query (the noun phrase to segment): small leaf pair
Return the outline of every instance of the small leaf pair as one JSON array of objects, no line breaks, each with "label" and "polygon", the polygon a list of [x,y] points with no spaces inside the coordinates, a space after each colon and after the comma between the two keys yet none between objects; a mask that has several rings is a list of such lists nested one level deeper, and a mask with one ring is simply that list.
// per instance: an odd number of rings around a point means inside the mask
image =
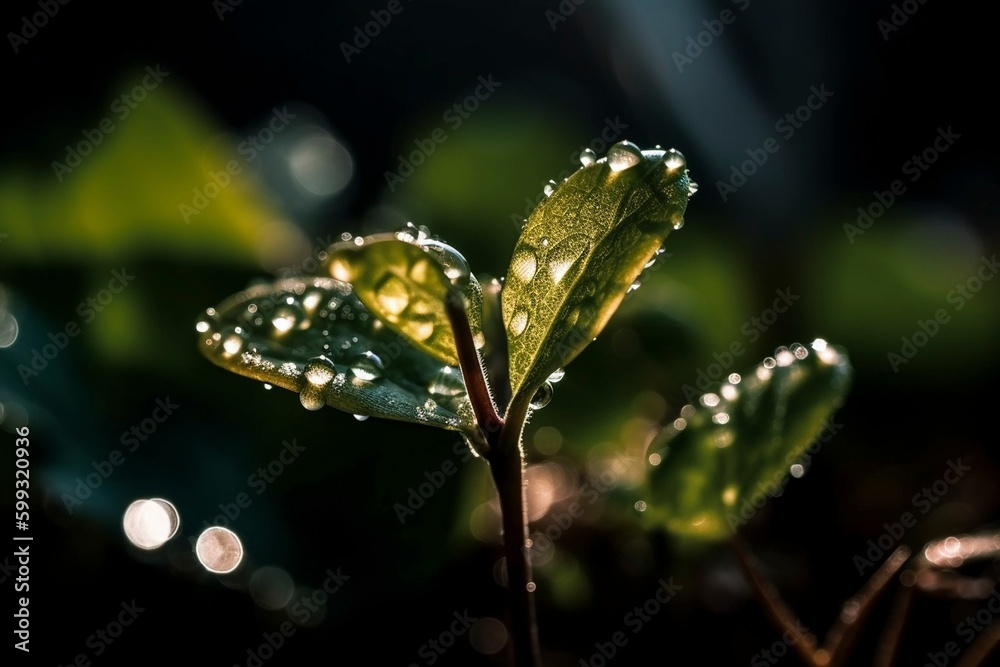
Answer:
[{"label": "small leaf pair", "polygon": [[[232,371],[299,392],[305,407],[331,406],[359,414],[411,421],[460,431],[476,443],[484,438],[471,406],[462,371],[479,374],[483,363],[495,373],[492,385],[501,402],[526,406],[551,374],[570,362],[594,339],[655,257],[669,232],[682,226],[687,200],[697,187],[688,178],[685,160],[677,150],[641,150],[630,142],[619,142],[600,160],[592,151],[583,151],[581,168],[561,183],[546,187],[547,197],[531,214],[516,245],[497,309],[484,302],[483,289],[459,252],[411,225],[399,232],[345,240],[330,247],[319,276],[288,279],[242,291],[208,313],[198,325],[203,351],[216,363]],[[474,352],[460,352],[468,339]]]}]

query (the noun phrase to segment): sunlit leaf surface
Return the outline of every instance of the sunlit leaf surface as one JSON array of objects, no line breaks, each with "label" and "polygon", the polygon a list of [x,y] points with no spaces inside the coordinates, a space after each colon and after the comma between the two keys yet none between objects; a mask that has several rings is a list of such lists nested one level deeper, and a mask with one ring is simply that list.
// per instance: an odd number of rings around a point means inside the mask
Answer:
[{"label": "sunlit leaf surface", "polygon": [[642,150],[628,142],[619,142],[600,160],[589,150],[580,158],[584,166],[560,184],[550,187],[550,194],[530,215],[515,247],[502,296],[503,317],[508,337],[512,393],[533,392],[552,373],[575,358],[602,329],[649,262],[653,261],[670,230],[681,227],[688,200],[695,188],[689,180],[683,156],[678,151]]},{"label": "sunlit leaf surface", "polygon": [[311,277],[286,279],[250,287],[209,310],[196,323],[201,351],[213,362],[233,372],[297,392],[304,407],[314,411],[326,405],[362,416],[373,416],[425,424],[460,431],[471,437],[479,437],[459,369],[438,361],[414,347],[371,314],[358,299],[349,284],[331,278]]},{"label": "sunlit leaf surface", "polygon": [[780,492],[794,463],[821,432],[847,391],[852,370],[843,352],[818,339],[808,348],[801,345],[778,349],[775,355],[742,376],[734,374],[715,391],[702,395],[696,405],[684,406],[679,417],[650,444],[647,451],[650,464],[644,501],[646,516],[674,533],[708,539],[725,539],[753,516],[766,500]]},{"label": "sunlit leaf surface", "polygon": [[324,270],[334,278],[351,284],[362,303],[382,321],[416,347],[443,363],[458,367],[459,361],[454,336],[445,305],[447,299],[465,296],[465,308],[469,316],[474,339],[480,348],[485,343],[481,329],[482,291],[478,281],[471,274],[466,260],[451,246],[433,239],[402,240],[395,234],[383,234],[339,243],[331,246]]}]

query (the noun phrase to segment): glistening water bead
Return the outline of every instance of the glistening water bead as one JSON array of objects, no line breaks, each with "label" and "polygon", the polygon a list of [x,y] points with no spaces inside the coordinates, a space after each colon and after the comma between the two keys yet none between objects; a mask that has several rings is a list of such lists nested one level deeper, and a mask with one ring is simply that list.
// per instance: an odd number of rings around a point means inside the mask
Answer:
[{"label": "glistening water bead", "polygon": [[351,365],[351,371],[355,378],[364,381],[373,381],[380,378],[385,367],[380,357],[375,353],[371,351],[365,351],[354,360]]}]

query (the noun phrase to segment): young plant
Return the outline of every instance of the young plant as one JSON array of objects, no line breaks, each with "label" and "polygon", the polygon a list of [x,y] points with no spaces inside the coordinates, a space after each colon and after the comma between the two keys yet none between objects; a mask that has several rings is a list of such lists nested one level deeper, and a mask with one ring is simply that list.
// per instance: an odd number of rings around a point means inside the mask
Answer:
[{"label": "young plant", "polygon": [[[242,375],[298,392],[303,406],[314,411],[326,405],[358,415],[401,420],[457,431],[489,466],[500,504],[510,610],[511,640],[517,666],[539,665],[527,531],[522,433],[532,410],[547,402],[552,387],[548,382],[592,342],[659,253],[669,232],[681,228],[689,198],[696,190],[681,152],[657,148],[645,151],[625,140],[611,147],[604,159],[584,150],[581,168],[561,183],[546,187],[546,197],[528,217],[513,253],[505,282],[477,280],[460,252],[411,225],[399,232],[344,238],[329,248],[319,275],[289,278],[246,289],[207,311],[197,325],[203,352],[216,364]],[[743,382],[735,374],[718,392],[704,395],[698,408],[689,405],[651,448],[649,486],[641,507],[655,526],[710,537],[727,535],[726,516],[749,488],[787,468],[786,458],[801,453],[846,391],[849,368],[843,354],[817,340],[811,351],[801,346],[781,350]]]}]

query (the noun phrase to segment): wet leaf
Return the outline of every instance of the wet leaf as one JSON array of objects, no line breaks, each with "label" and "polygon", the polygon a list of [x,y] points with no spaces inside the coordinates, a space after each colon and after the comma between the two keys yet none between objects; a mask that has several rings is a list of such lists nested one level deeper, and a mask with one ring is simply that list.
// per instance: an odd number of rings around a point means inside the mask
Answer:
[{"label": "wet leaf", "polygon": [[236,373],[297,392],[304,407],[315,411],[326,405],[358,415],[382,417],[459,431],[471,438],[480,437],[459,369],[435,360],[392,331],[363,306],[348,283],[325,277],[290,278],[254,286],[234,295],[215,308],[209,308],[196,325],[201,351],[214,363]]},{"label": "wet leaf", "polygon": [[808,348],[801,345],[778,349],[775,355],[741,377],[732,376],[715,391],[702,395],[697,404],[684,407],[679,418],[650,443],[645,514],[651,521],[677,534],[715,540],[729,537],[754,514],[764,501],[780,492],[792,466],[819,434],[847,392],[852,370],[843,352],[818,339]]},{"label": "wet leaf", "polygon": [[464,304],[477,346],[481,348],[484,341],[481,329],[482,291],[478,281],[470,274],[467,262],[454,248],[437,240],[427,239],[412,242],[401,240],[395,234],[383,234],[336,244],[330,247],[324,270],[334,278],[352,284],[356,295],[367,308],[397,333],[409,340],[412,345],[448,365],[458,366],[459,360],[454,337],[445,304],[447,300],[465,297]]},{"label": "wet leaf", "polygon": [[671,229],[680,228],[692,188],[682,155],[676,151],[642,150],[627,141],[609,148],[608,156],[598,161],[591,151],[582,156],[585,166],[555,187],[530,215],[514,250],[502,296],[503,318],[507,329],[512,390],[515,395],[533,393],[553,371],[568,364],[598,335],[648,263],[653,259]]}]

